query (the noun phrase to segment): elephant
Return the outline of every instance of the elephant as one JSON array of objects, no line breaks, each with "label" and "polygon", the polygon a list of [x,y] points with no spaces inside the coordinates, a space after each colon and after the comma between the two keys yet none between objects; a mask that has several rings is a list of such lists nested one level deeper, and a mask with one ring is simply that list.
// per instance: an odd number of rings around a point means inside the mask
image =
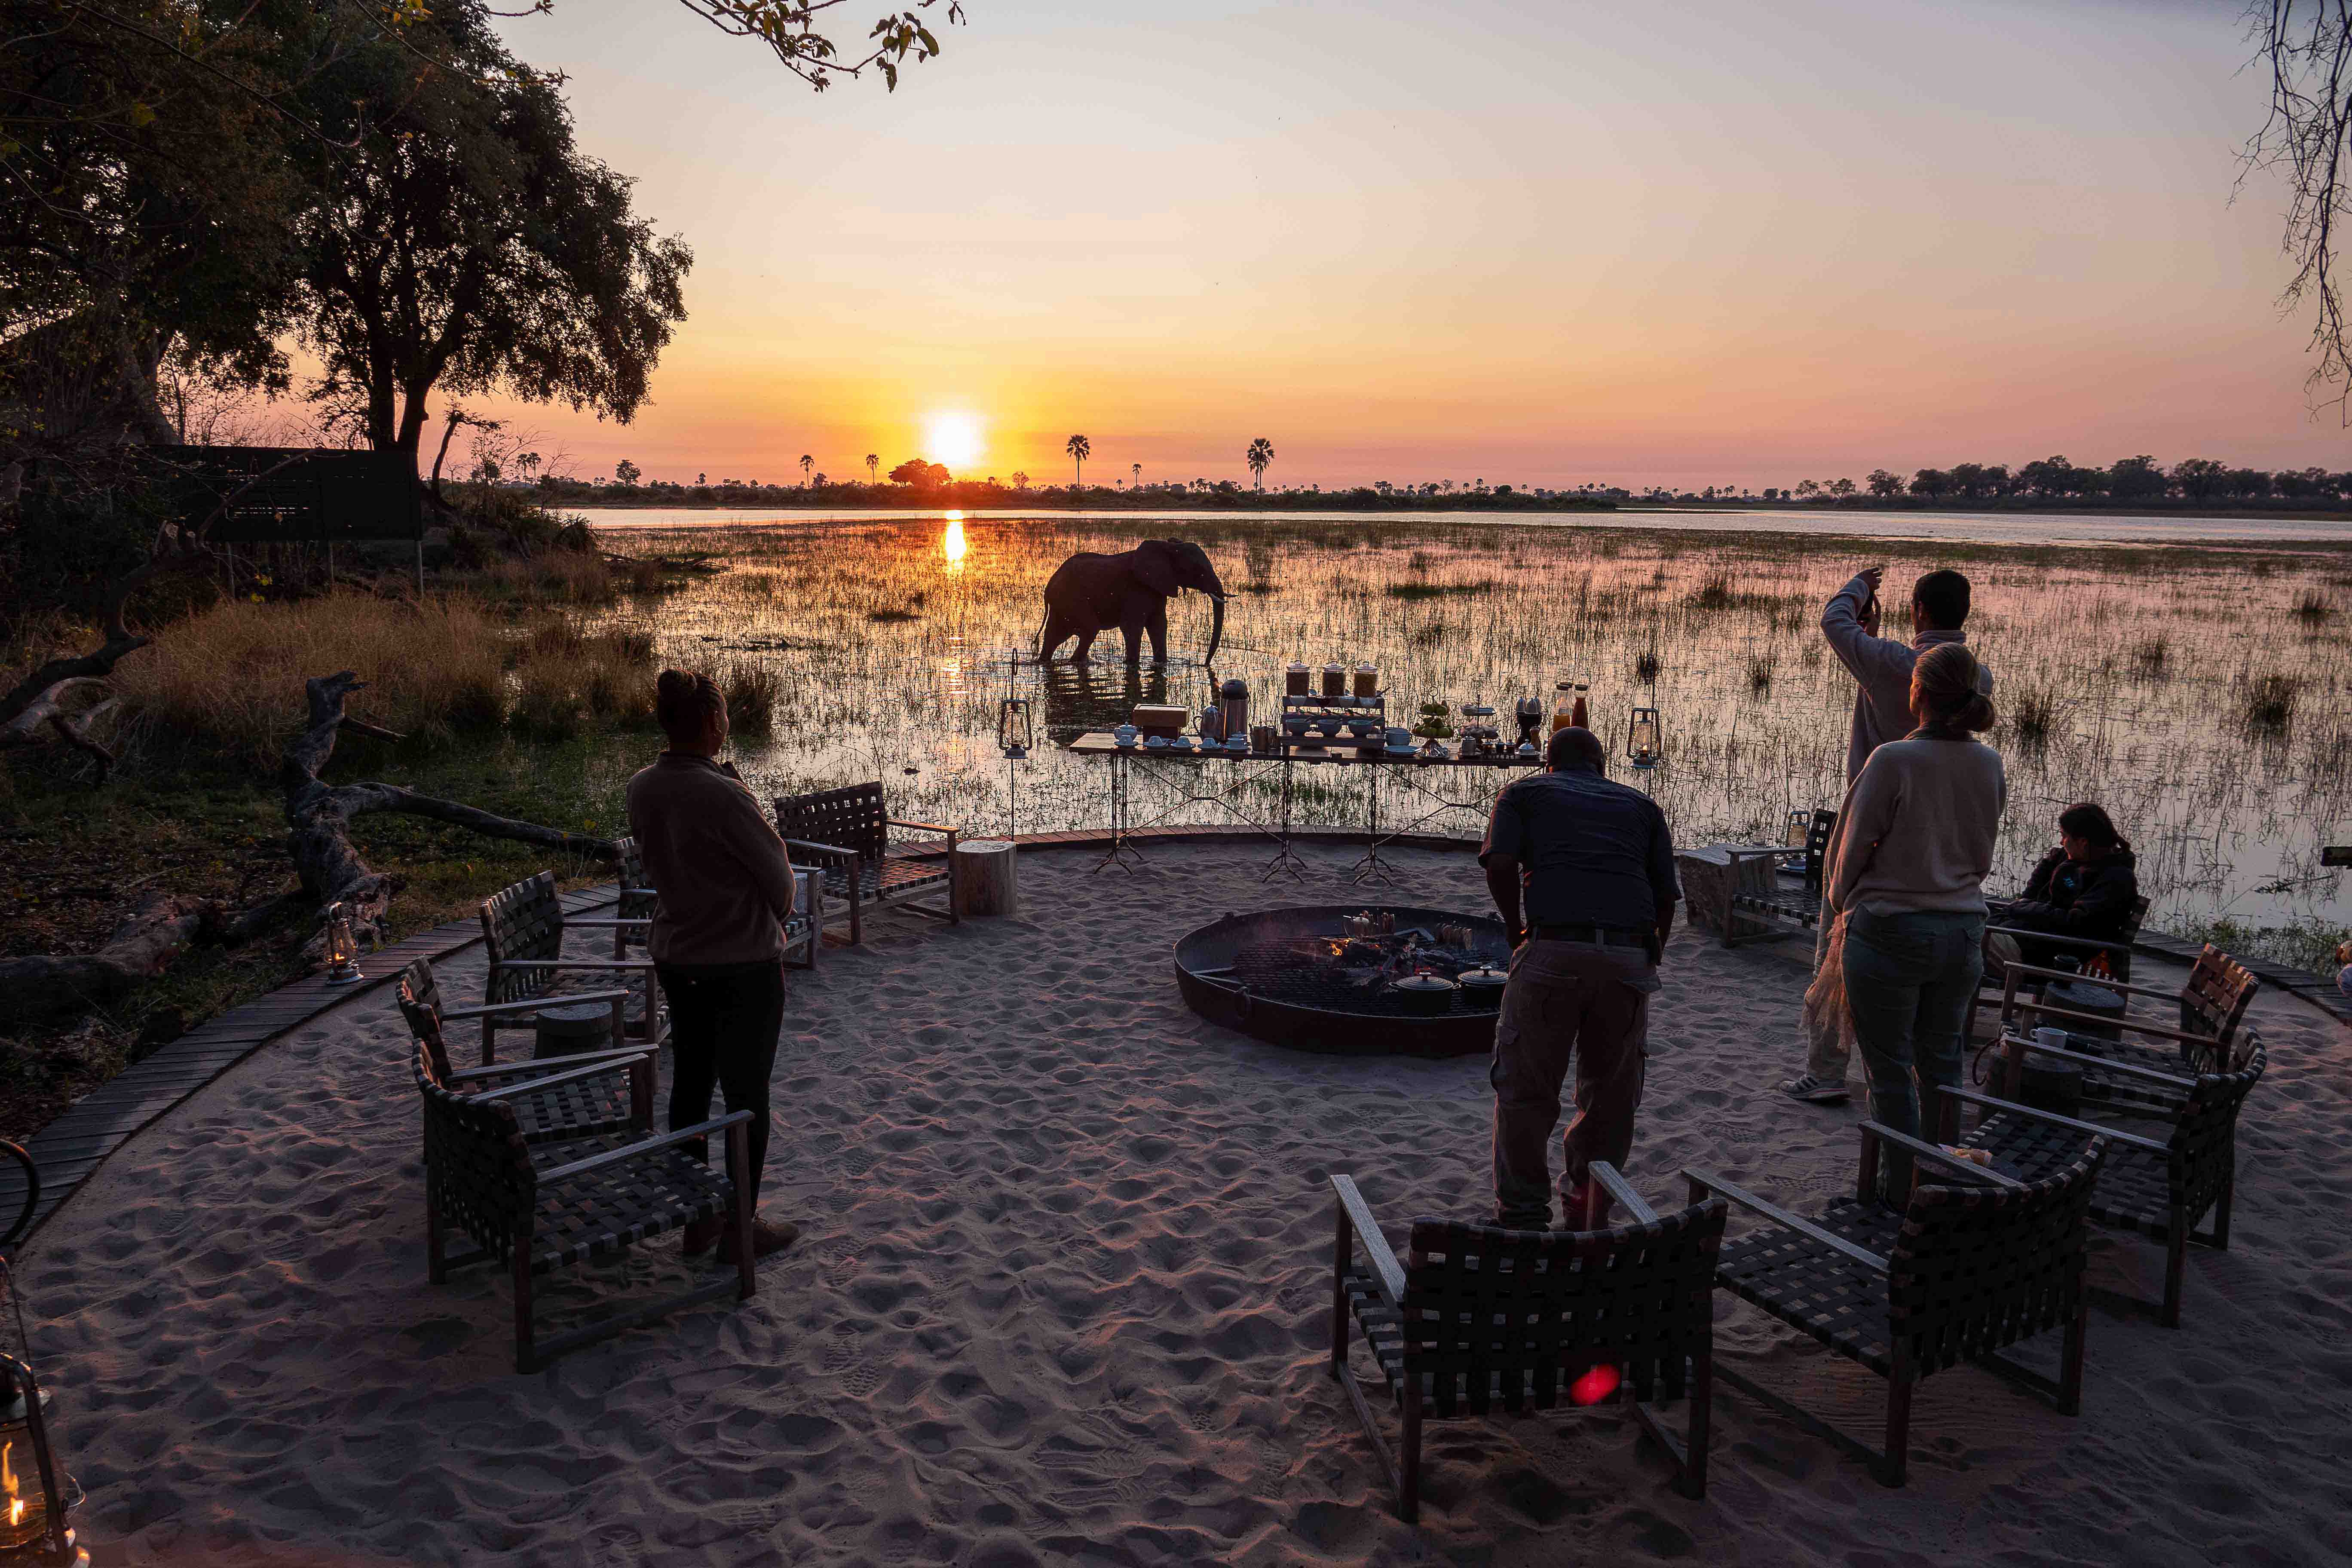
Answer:
[{"label": "elephant", "polygon": [[1063,643],[1076,637],[1076,662],[1087,662],[1093,639],[1114,625],[1125,634],[1127,664],[1138,665],[1143,634],[1150,635],[1155,665],[1166,664],[1166,601],[1187,588],[1208,595],[1213,604],[1213,623],[1206,663],[1213,663],[1221,639],[1227,594],[1206,553],[1195,543],[1173,540],[1147,540],[1132,550],[1117,553],[1078,552],[1066,560],[1045,586],[1045,613],[1037,651],[1040,661],[1050,660]]}]

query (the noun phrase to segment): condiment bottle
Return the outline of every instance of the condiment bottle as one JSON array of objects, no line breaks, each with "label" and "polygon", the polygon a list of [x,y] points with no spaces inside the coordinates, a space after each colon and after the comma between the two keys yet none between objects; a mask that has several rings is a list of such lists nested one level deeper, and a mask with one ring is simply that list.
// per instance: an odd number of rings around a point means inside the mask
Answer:
[{"label": "condiment bottle", "polygon": [[1553,709],[1551,727],[1553,733],[1577,723],[1573,694],[1574,689],[1570,681],[1557,682]]},{"label": "condiment bottle", "polygon": [[1588,688],[1585,683],[1576,683],[1573,688],[1574,694],[1571,721],[1574,727],[1589,729],[1587,695]]}]

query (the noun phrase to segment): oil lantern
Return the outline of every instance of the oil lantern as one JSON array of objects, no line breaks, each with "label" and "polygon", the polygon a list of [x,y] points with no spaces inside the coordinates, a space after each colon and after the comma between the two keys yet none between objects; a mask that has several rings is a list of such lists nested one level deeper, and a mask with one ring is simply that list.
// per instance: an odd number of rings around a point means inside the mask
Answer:
[{"label": "oil lantern", "polygon": [[1031,700],[1024,699],[1008,698],[1000,700],[996,743],[1008,761],[1025,759],[1034,742],[1034,726]]},{"label": "oil lantern", "polygon": [[[83,1500],[82,1493],[53,1448],[46,1421],[47,1396],[32,1370],[21,1300],[7,1256],[0,1253],[0,1303],[6,1314],[0,1323],[0,1563],[36,1563],[56,1568],[87,1568],[90,1558],[77,1543],[69,1521],[70,1510]],[[0,1248],[11,1246],[28,1230],[39,1201],[38,1173],[29,1154],[16,1144],[0,1142],[0,1152],[15,1159],[24,1169],[27,1182],[21,1214],[0,1242]]]},{"label": "oil lantern", "polygon": [[326,982],[331,984],[347,984],[364,978],[357,962],[357,946],[349,912],[342,902],[331,903],[326,912]]},{"label": "oil lantern", "polygon": [[1662,724],[1658,710],[1654,707],[1635,707],[1631,712],[1626,747],[1626,753],[1633,766],[1638,769],[1649,769],[1658,765],[1663,754]]}]

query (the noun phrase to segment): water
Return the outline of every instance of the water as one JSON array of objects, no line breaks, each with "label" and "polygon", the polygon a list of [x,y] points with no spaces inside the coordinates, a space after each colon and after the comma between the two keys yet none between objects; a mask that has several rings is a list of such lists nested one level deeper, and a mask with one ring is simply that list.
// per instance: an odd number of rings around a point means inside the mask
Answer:
[{"label": "water", "polygon": [[[714,552],[723,569],[688,590],[614,612],[652,632],[664,658],[689,665],[759,660],[782,682],[782,699],[770,733],[738,737],[739,763],[761,795],[881,777],[898,814],[1003,832],[1007,824],[1008,771],[993,742],[1001,698],[1031,699],[1044,741],[1111,727],[1139,700],[1206,705],[1208,604],[1192,595],[1171,605],[1170,667],[1128,671],[1116,630],[1097,641],[1091,668],[1034,662],[1042,584],[1066,554],[1176,531],[1204,544],[1233,592],[1217,677],[1247,679],[1255,715],[1277,708],[1281,669],[1293,658],[1377,662],[1397,714],[1429,700],[1509,707],[1568,677],[1591,681],[1593,724],[1622,752],[1631,707],[1654,704],[1664,716],[1666,763],[1652,773],[1614,769],[1660,799],[1681,843],[1777,838],[1787,809],[1838,804],[1853,686],[1818,634],[1820,606],[1861,564],[1885,564],[1892,601],[1917,573],[1958,562],[1977,585],[1971,641],[1996,673],[2011,799],[1993,887],[2012,889],[2055,837],[2055,815],[2078,798],[2104,803],[2137,849],[2153,925],[2176,930],[2222,915],[2251,923],[2352,922],[2346,874],[2318,867],[2321,845],[2352,841],[2352,559],[2335,550],[2051,548],[1790,538],[1787,513],[1769,513],[1773,533],[1702,532],[1637,513],[1638,528],[1309,515],[1188,518],[860,514],[836,521],[628,511],[594,519],[615,550]],[[1204,763],[1138,771],[1134,819],[1210,823],[1271,815],[1274,772]],[[1106,767],[1045,743],[1012,770],[1020,831],[1108,826]],[[1494,778],[1418,774],[1461,804],[1391,785],[1383,823],[1428,814],[1421,830],[1475,836]],[[1361,823],[1360,771],[1305,768],[1300,771],[1300,822]],[[2263,690],[2285,693],[2285,721],[2257,725],[2247,715]]]},{"label": "water", "polygon": [[[2200,517],[2173,514],[1968,512],[1864,513],[1837,510],[1628,510],[1613,512],[1539,513],[1475,520],[1478,526],[1545,529],[1654,530],[2004,544],[2123,544],[2352,545],[2352,519],[2273,518],[2258,514]],[[664,530],[943,519],[940,508],[846,511],[803,509],[590,508],[582,512],[600,530]],[[1464,523],[1464,512],[1288,512],[1251,514],[1223,510],[1122,510],[1048,513],[1055,521],[1111,526],[1172,521],[1228,522],[1255,516],[1285,523],[1384,524],[1450,527]],[[1019,510],[964,510],[959,515],[976,521],[1023,521],[1037,514]]]}]

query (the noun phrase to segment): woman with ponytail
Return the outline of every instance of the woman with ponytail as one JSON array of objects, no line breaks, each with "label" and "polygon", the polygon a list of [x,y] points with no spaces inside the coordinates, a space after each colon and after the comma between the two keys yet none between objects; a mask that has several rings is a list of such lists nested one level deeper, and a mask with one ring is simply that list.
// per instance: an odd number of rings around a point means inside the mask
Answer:
[{"label": "woman with ponytail", "polygon": [[[1939,1088],[1959,1084],[1963,1026],[1982,972],[1981,942],[1988,911],[1981,887],[1991,863],[2006,792],[2000,755],[1974,739],[1995,723],[1983,671],[1967,647],[1948,643],[1923,650],[1914,669],[1909,703],[1916,726],[1906,739],[1876,747],[1848,791],[1826,871],[1827,903],[1845,920],[1844,970],[1848,1009],[1870,1079],[1873,1119],[1916,1137]],[[1912,1161],[1900,1150],[1888,1150],[1885,1196],[1896,1208],[1907,1202]]]}]

